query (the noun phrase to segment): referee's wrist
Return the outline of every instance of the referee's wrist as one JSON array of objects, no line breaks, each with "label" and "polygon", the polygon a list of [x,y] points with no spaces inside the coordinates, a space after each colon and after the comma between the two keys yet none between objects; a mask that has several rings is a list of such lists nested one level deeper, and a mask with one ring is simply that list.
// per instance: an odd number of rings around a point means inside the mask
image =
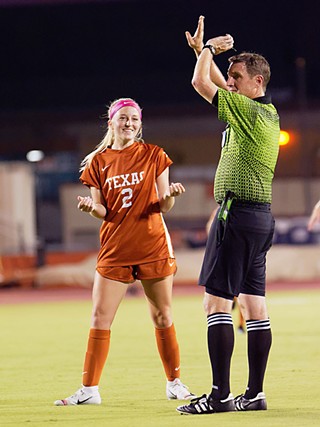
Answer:
[{"label": "referee's wrist", "polygon": [[208,44],[207,44],[203,46],[202,51],[205,49],[209,49],[213,57],[216,53],[216,52],[215,48],[212,45]]}]

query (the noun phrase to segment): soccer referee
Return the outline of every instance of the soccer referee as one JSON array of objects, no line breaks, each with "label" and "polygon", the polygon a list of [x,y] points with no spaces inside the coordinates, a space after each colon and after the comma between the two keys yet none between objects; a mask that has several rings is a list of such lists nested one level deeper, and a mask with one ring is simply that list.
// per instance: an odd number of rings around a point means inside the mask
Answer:
[{"label": "soccer referee", "polygon": [[[199,280],[199,284],[205,287],[204,307],[207,317],[207,340],[213,380],[211,392],[195,399],[189,404],[176,408],[182,414],[205,414],[219,412],[258,410],[267,410],[266,398],[263,390],[263,382],[272,340],[270,324],[265,301],[266,255],[272,244],[274,229],[274,219],[271,212],[272,182],[278,154],[278,143],[280,130],[278,114],[266,92],[267,85],[270,79],[270,67],[265,58],[258,54],[246,52],[229,57],[228,77],[226,82],[214,60],[216,55],[233,48],[233,37],[228,35],[212,38],[203,46],[204,19],[201,15],[194,37],[186,33],[189,46],[193,48],[198,57],[192,81],[195,90],[218,110],[218,118],[227,124],[223,134],[221,154],[214,181],[214,198],[220,206],[210,230]],[[231,313],[233,298],[237,297],[246,323],[249,375],[245,392],[234,398],[230,389],[230,366],[234,343],[234,331]]]}]

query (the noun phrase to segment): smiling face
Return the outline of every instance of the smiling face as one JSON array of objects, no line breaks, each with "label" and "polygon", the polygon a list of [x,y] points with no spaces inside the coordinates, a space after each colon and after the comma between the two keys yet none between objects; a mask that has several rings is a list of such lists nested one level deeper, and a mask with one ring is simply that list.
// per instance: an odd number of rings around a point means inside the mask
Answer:
[{"label": "smiling face", "polygon": [[252,76],[250,76],[247,70],[246,66],[244,62],[237,62],[235,63],[231,63],[228,72],[228,77],[227,82],[228,90],[234,92],[244,95],[251,99],[253,99],[264,95],[263,82],[263,76],[259,74]]},{"label": "smiling face", "polygon": [[130,106],[125,106],[127,107],[120,108],[109,122],[109,126],[113,132],[115,144],[127,145],[134,142],[137,135],[141,129],[141,121],[139,112],[134,107]]}]

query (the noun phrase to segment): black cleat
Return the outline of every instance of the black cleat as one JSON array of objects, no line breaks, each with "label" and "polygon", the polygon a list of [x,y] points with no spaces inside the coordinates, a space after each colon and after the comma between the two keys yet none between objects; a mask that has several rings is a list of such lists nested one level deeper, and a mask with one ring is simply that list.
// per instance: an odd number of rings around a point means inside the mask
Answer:
[{"label": "black cleat", "polygon": [[182,414],[191,415],[210,414],[212,413],[236,411],[233,394],[232,396],[231,392],[226,399],[220,400],[213,399],[210,395],[205,394],[200,397],[191,400],[190,404],[181,406],[179,406],[176,410]]},{"label": "black cleat", "polygon": [[236,410],[238,411],[267,410],[267,403],[265,395],[263,392],[259,392],[255,398],[249,399],[244,398],[244,395],[242,394],[234,398]]}]

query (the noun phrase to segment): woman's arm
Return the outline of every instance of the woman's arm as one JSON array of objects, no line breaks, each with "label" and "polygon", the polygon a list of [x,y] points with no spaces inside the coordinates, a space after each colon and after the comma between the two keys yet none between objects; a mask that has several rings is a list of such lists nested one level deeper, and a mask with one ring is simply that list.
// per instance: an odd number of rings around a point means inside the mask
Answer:
[{"label": "woman's arm", "polygon": [[106,207],[102,203],[102,197],[101,192],[98,188],[90,187],[91,197],[87,196],[85,197],[79,196],[77,197],[78,201],[78,209],[84,212],[88,213],[92,216],[99,219],[103,219],[107,216],[107,211]]},{"label": "woman's arm", "polygon": [[165,213],[171,210],[175,202],[174,198],[185,192],[185,189],[181,183],[173,183],[169,185],[169,168],[166,168],[158,178],[156,182],[158,191],[160,207],[161,213]]}]

